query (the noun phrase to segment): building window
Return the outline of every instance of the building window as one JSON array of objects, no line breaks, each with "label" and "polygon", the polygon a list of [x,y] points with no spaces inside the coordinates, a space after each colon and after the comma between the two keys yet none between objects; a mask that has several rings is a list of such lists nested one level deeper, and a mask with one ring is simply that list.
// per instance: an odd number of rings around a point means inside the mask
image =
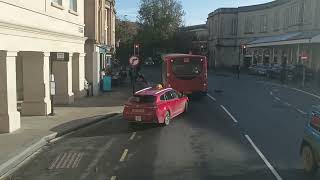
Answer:
[{"label": "building window", "polygon": [[284,24],[283,22],[284,29],[287,29],[289,25],[289,8],[287,8],[284,12],[284,17],[283,15],[284,19]]},{"label": "building window", "polygon": [[72,11],[77,12],[77,0],[69,0],[70,5],[69,6],[70,10],[74,10]]},{"label": "building window", "polygon": [[249,15],[247,18],[246,16],[245,23],[245,33],[254,33],[254,25],[255,17],[253,16],[250,17]]},{"label": "building window", "polygon": [[267,32],[267,25],[268,27],[267,16],[265,15],[261,15],[260,18],[260,32]]},{"label": "building window", "polygon": [[62,0],[52,0],[52,2],[57,4],[61,6],[62,6]]},{"label": "building window", "polygon": [[273,27],[274,31],[279,31],[280,29],[280,22],[279,15],[279,11],[276,11],[274,15],[274,20],[273,24],[274,22]]},{"label": "building window", "polygon": [[238,19],[234,18],[232,20],[232,26],[231,35],[236,35],[237,33],[237,20]]}]

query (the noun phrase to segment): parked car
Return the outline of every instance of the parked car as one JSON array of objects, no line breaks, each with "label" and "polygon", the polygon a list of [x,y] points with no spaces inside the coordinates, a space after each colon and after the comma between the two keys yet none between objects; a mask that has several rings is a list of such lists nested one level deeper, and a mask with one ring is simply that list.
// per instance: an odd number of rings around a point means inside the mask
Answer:
[{"label": "parked car", "polygon": [[267,77],[271,79],[280,79],[281,73],[281,69],[282,69],[281,65],[277,64],[273,64],[267,71]]},{"label": "parked car", "polygon": [[184,112],[188,112],[188,105],[189,99],[185,96],[170,88],[155,87],[155,88],[150,87],[141,90],[135,93],[127,102],[124,107],[123,115],[124,119],[128,121],[130,124],[143,123],[154,123],[158,124],[169,125],[172,119],[177,116]]},{"label": "parked car", "polygon": [[253,75],[257,73],[256,69],[257,71],[256,66],[257,65],[251,65],[250,67],[249,65],[248,71],[249,69],[249,74],[253,74]]},{"label": "parked car", "polygon": [[311,113],[310,118],[305,127],[303,141],[301,145],[300,151],[303,161],[304,169],[306,173],[311,174],[315,174],[320,164],[320,106],[314,106]]},{"label": "parked car", "polygon": [[154,65],[155,64],[151,57],[148,57],[144,62],[145,65]]}]

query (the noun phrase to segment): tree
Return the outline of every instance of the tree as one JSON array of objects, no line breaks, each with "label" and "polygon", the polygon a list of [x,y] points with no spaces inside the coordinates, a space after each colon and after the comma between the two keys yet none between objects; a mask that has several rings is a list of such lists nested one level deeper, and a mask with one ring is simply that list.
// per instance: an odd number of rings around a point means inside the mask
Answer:
[{"label": "tree", "polygon": [[140,0],[140,6],[138,18],[139,22],[142,26],[141,30],[139,31],[137,39],[145,46],[143,47],[149,48],[149,52],[151,47],[165,47],[167,46],[166,42],[172,38],[177,30],[182,26],[183,22],[183,17],[185,13],[179,0]]},{"label": "tree", "polygon": [[122,19],[118,18],[116,20],[116,33],[117,51],[116,56],[120,61],[121,63],[126,64],[127,64],[129,55],[132,55],[132,50],[135,37],[136,38],[138,31],[139,27],[138,23],[134,22],[131,22],[126,19]]},{"label": "tree", "polygon": [[126,43],[133,40],[137,34],[138,32],[139,26],[137,23],[133,22],[131,22],[127,20],[126,19],[122,20],[118,18],[116,20],[116,41],[119,42]]}]

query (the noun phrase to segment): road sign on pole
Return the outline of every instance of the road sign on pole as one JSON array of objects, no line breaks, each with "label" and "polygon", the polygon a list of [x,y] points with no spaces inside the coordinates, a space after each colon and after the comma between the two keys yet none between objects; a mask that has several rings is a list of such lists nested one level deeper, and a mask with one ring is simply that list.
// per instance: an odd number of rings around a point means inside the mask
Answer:
[{"label": "road sign on pole", "polygon": [[138,65],[140,61],[138,57],[134,56],[132,56],[131,58],[130,56],[129,63],[129,64],[133,66],[137,66]]}]

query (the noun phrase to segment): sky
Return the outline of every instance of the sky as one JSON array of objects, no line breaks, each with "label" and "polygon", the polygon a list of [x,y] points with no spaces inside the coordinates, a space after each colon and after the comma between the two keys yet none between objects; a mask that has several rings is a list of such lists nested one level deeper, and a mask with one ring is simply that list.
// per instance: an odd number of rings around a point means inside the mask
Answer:
[{"label": "sky", "polygon": [[[273,0],[180,0],[184,9],[186,14],[184,18],[184,22],[186,26],[199,24],[203,24],[205,23],[209,13],[214,11],[216,9],[224,7],[235,7],[251,5],[269,2]],[[139,4],[140,0],[116,0],[116,4],[117,14],[120,18],[124,18],[128,19],[132,21],[136,21],[137,13],[139,8]]]}]

